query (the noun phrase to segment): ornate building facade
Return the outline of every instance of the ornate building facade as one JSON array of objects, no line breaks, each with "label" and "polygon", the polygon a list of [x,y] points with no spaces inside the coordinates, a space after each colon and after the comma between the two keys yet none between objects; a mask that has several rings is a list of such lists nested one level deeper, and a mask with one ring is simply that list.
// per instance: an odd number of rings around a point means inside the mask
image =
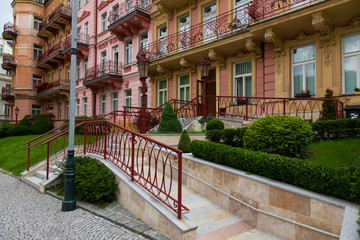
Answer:
[{"label": "ornate building facade", "polygon": [[0,98],[0,124],[3,123],[8,123],[10,120],[10,102],[6,100],[6,95],[11,88],[12,80],[12,73],[11,68],[8,67],[9,63],[10,60],[11,62],[12,56],[12,50],[11,43],[8,42],[0,37],[0,64],[4,66],[4,68],[0,68],[0,80],[1,96],[3,95],[5,96]]}]

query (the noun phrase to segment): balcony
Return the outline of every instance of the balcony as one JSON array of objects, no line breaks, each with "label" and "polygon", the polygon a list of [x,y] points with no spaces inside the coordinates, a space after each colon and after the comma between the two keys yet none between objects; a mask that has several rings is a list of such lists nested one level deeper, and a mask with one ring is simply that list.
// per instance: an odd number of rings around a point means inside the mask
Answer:
[{"label": "balcony", "polygon": [[66,25],[71,23],[72,16],[71,13],[71,9],[63,6],[64,5],[61,5],[57,8],[46,18],[43,21],[40,25],[38,34],[37,34],[39,37],[48,38],[53,35],[57,34],[59,30],[64,30]]},{"label": "balcony", "polygon": [[4,25],[4,30],[2,34],[2,38],[6,40],[10,40],[14,41],[16,39],[17,35],[18,35],[16,29],[15,31],[15,26],[11,23],[9,22]]},{"label": "balcony", "polygon": [[117,63],[110,60],[106,61],[106,62],[99,64],[95,67],[93,67],[89,68],[86,74],[85,78],[86,78],[83,82],[84,85],[92,89],[96,89],[104,87],[111,85],[115,87],[120,89],[122,85],[122,65],[121,63]]},{"label": "balcony", "polygon": [[15,57],[14,56],[10,54],[7,54],[3,56],[3,61],[2,65],[1,65],[3,69],[8,70],[12,70],[16,69],[17,64],[15,60]]},{"label": "balcony", "polygon": [[1,99],[4,100],[10,100],[14,99],[14,93],[11,87],[5,86],[7,87],[2,87],[2,92]]},{"label": "balcony", "polygon": [[68,96],[69,95],[70,87],[70,82],[63,79],[58,81],[50,83],[44,82],[38,87],[37,88],[37,97],[41,98],[44,97],[55,97],[60,95],[64,95]]},{"label": "balcony", "polygon": [[[89,38],[86,34],[79,32],[77,35],[77,50],[78,50],[77,54],[77,58],[80,59],[81,59],[86,56],[86,58],[89,54]],[[71,35],[68,37],[67,37],[63,43],[63,47],[62,54],[66,55],[69,59],[70,58],[71,40]]]},{"label": "balcony", "polygon": [[126,1],[121,3],[117,9],[110,12],[108,20],[109,24],[108,29],[117,36],[117,37],[121,42],[126,37],[130,37],[138,33],[138,31],[145,29],[149,29],[150,25],[150,12],[152,8],[151,0],[132,0]]},{"label": "balcony", "polygon": [[47,51],[40,55],[37,60],[38,60],[38,62],[37,67],[40,68],[46,69],[50,68],[54,68],[58,66],[59,64],[63,64],[65,60],[66,57],[62,54],[63,46],[63,42],[60,42],[56,44],[51,48]]},{"label": "balcony", "polygon": [[201,45],[210,43],[236,34],[245,31],[252,21],[248,14],[249,4],[247,6],[231,10],[206,21],[192,26],[185,30],[178,32],[160,40],[151,43],[140,50],[147,52],[149,58],[153,61],[177,53],[182,52]]}]

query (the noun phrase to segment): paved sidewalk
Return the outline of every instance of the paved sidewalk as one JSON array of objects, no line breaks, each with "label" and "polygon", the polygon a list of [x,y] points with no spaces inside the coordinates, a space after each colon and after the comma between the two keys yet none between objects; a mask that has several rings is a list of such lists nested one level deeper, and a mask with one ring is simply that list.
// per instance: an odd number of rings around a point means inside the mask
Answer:
[{"label": "paved sidewalk", "polygon": [[95,239],[127,239],[131,240],[140,239],[148,239],[143,236],[133,232],[128,229],[78,208],[74,211],[70,212],[61,212],[61,201],[46,194],[42,194],[19,180],[0,171],[0,211],[1,215],[0,220],[0,239]]}]

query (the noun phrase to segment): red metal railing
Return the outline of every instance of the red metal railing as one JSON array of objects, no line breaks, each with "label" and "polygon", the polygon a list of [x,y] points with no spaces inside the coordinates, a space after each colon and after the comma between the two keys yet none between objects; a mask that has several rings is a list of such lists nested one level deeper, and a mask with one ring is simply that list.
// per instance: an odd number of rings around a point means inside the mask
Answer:
[{"label": "red metal railing", "polygon": [[249,14],[251,17],[255,22],[268,18],[275,16],[297,9],[309,6],[310,5],[320,2],[322,0],[265,0],[253,0],[251,5],[249,9]]},{"label": "red metal railing", "polygon": [[63,50],[63,42],[60,42],[56,44],[47,51],[40,55],[37,60],[38,60],[39,63],[43,61],[48,58],[51,58],[53,54],[57,53],[56,52],[60,53],[61,50]]},{"label": "red metal railing", "polygon": [[3,57],[3,63],[7,63],[16,64],[15,57],[14,55],[10,54],[5,54]]},{"label": "red metal railing", "polygon": [[103,63],[97,64],[97,66],[94,66],[89,68],[85,77],[86,79],[85,81],[91,80],[102,76],[107,74],[122,75],[122,63],[117,63],[111,60],[108,60]]},{"label": "red metal railing", "polygon": [[[216,103],[217,109],[213,109],[213,113],[208,107],[207,111],[218,117],[225,117],[246,120],[251,120],[256,119],[270,115],[280,115],[295,116],[305,120],[315,121],[321,119],[330,119],[333,114],[336,119],[343,118],[343,103],[338,100],[340,99],[316,98],[278,98],[256,97],[242,97],[220,96],[207,96],[207,102],[212,102]],[[333,112],[328,106],[333,105]],[[323,104],[328,103],[330,104]]]},{"label": "red metal railing", "polygon": [[146,13],[150,14],[150,12],[152,8],[152,4],[151,0],[128,0],[130,1],[125,1],[121,3],[117,9],[115,10],[110,11],[110,13],[108,19],[109,25],[113,24],[113,23],[122,18],[128,14],[136,10],[140,10]]},{"label": "red metal railing", "polygon": [[67,15],[69,17],[73,16],[71,14],[72,12],[70,8],[66,7],[65,8],[62,4],[56,8],[49,16],[44,19],[43,20],[39,27],[39,32],[40,32],[51,22],[59,15],[62,14]]},{"label": "red metal railing", "polygon": [[69,82],[65,82],[65,80],[59,80],[48,84],[44,87],[39,88],[37,89],[37,93],[40,94],[45,92],[49,92],[51,91],[63,89],[64,90],[69,90],[70,88],[70,84]]},{"label": "red metal railing", "polygon": [[[89,38],[87,34],[80,32],[78,33],[77,34],[77,43],[85,44],[89,44]],[[64,40],[63,45],[63,49],[65,49],[71,45],[71,35],[69,36]]]},{"label": "red metal railing", "polygon": [[7,31],[16,33],[15,27],[13,23],[9,22],[5,24],[4,25],[4,29],[3,27],[4,31],[5,32]]},{"label": "red metal railing", "polygon": [[184,51],[190,48],[214,41],[237,33],[247,28],[251,21],[248,11],[249,4],[242,7],[228,11],[213,18],[192,26],[189,28],[166,37],[157,41],[151,43],[139,50],[147,53],[148,57],[153,60],[167,56],[174,53]]},{"label": "red metal railing", "polygon": [[4,86],[6,87],[2,87],[2,95],[13,95],[14,94],[12,88],[10,87]]}]

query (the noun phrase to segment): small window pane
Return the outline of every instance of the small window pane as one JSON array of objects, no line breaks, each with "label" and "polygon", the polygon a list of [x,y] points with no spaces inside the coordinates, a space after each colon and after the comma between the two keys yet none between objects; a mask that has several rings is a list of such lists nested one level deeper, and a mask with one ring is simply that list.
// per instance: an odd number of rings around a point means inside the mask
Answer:
[{"label": "small window pane", "polygon": [[357,87],[357,69],[356,62],[357,64],[356,57],[357,56],[352,56],[354,57],[348,57],[344,58],[344,63],[345,81],[345,93],[353,93],[355,88]]},{"label": "small window pane", "polygon": [[302,81],[303,77],[303,66],[295,66],[294,69],[294,92],[295,94],[298,93],[302,90],[303,90],[303,85]]},{"label": "small window pane", "polygon": [[355,36],[351,36],[344,38],[344,53],[348,53],[353,52],[360,51],[360,35],[353,35]]},{"label": "small window pane", "polygon": [[293,62],[296,63],[312,60],[316,59],[315,58],[315,45],[309,45],[311,46],[300,47],[302,48],[293,49]]}]

